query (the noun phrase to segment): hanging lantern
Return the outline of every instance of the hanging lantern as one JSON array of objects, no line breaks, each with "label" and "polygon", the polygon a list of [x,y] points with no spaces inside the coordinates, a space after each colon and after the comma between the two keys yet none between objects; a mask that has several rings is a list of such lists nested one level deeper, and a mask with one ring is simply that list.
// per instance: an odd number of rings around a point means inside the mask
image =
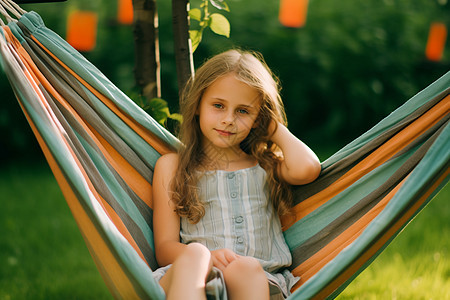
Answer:
[{"label": "hanging lantern", "polygon": [[279,20],[282,25],[288,27],[298,28],[304,26],[306,22],[308,5],[308,0],[281,0],[279,14]]},{"label": "hanging lantern", "polygon": [[437,23],[432,23],[430,29],[427,43],[425,53],[428,60],[433,61],[440,61],[442,58],[445,46],[446,39],[447,35],[447,29],[445,24],[436,22]]},{"label": "hanging lantern", "polygon": [[75,11],[70,14],[68,18],[67,29],[67,34],[66,39],[69,44],[73,46],[77,50],[86,52],[90,51],[94,49],[96,44],[97,26],[98,18],[97,13],[89,11]]},{"label": "hanging lantern", "polygon": [[133,9],[132,0],[119,0],[118,5],[118,13],[117,17],[119,23],[129,25],[133,23]]}]

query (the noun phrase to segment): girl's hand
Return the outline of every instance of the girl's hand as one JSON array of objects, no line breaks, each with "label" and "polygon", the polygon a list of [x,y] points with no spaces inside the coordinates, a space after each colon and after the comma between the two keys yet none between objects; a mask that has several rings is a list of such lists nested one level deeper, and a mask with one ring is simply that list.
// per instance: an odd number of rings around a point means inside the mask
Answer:
[{"label": "girl's hand", "polygon": [[217,249],[219,250],[215,250],[211,251],[211,256],[213,264],[213,265],[222,271],[224,271],[227,266],[233,261],[239,258],[240,256],[235,253],[231,250],[227,249]]},{"label": "girl's hand", "polygon": [[278,171],[280,177],[288,183],[294,185],[300,185],[309,183],[316,179],[319,175],[321,170],[320,162],[315,153],[306,145],[291,133],[283,124],[272,121],[268,128],[269,134],[272,133],[271,137],[271,141],[278,145],[284,155]]}]

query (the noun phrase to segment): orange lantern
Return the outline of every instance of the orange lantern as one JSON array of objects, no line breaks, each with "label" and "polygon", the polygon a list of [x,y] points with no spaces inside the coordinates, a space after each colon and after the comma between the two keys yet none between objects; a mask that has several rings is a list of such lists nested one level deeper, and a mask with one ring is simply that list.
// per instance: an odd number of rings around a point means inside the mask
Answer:
[{"label": "orange lantern", "polygon": [[281,0],[279,14],[279,18],[280,22],[283,26],[296,28],[304,26],[306,22],[308,5],[308,0]]},{"label": "orange lantern", "polygon": [[441,60],[445,46],[446,39],[447,35],[447,29],[445,24],[436,22],[431,24],[427,43],[425,52],[427,59],[433,61],[437,61]]},{"label": "orange lantern", "polygon": [[118,17],[118,22],[124,24],[129,25],[133,23],[133,9],[132,0],[119,0],[118,7],[118,14],[117,19]]},{"label": "orange lantern", "polygon": [[86,52],[90,51],[94,49],[96,44],[97,26],[98,18],[97,13],[89,11],[75,11],[70,14],[68,18],[66,39],[69,44],[73,46],[77,50]]}]

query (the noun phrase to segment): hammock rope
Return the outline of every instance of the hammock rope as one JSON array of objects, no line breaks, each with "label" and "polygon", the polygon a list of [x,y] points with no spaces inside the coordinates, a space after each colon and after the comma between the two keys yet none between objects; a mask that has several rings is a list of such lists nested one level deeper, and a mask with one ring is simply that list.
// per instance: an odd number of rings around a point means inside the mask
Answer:
[{"label": "hammock rope", "polygon": [[[12,12],[19,20],[7,17],[8,25],[1,26],[0,47],[2,64],[21,107],[40,145],[62,191],[100,273],[114,297],[120,299],[164,299],[164,295],[152,276],[152,270],[158,267],[154,254],[152,223],[151,181],[154,163],[162,154],[173,151],[180,146],[179,141],[149,116],[113,84],[94,66],[55,33],[46,27],[37,13],[23,11],[10,0],[0,0],[0,13]],[[450,71],[413,97],[371,129],[332,156],[322,164],[323,170],[318,180],[308,185],[295,187],[295,217],[282,219],[285,237],[293,256],[292,273],[302,277],[289,299],[333,298],[339,294],[390,242],[448,181],[450,157],[450,129],[449,122],[450,100]]]}]

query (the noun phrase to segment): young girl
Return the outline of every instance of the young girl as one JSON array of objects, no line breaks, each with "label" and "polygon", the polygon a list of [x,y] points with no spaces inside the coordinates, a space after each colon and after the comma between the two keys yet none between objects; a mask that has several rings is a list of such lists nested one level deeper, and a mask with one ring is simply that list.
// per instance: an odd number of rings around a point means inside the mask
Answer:
[{"label": "young girl", "polygon": [[269,299],[270,295],[279,294],[286,298],[297,279],[286,269],[291,263],[291,255],[283,237],[279,216],[289,213],[292,197],[288,185],[299,185],[308,183],[316,179],[321,169],[317,156],[303,143],[290,133],[286,127],[285,116],[277,82],[263,60],[254,53],[231,50],[211,58],[197,70],[195,77],[188,84],[181,103],[181,112],[184,118],[180,131],[180,139],[184,146],[179,152],[162,156],[155,166],[153,183],[154,205],[154,236],[156,257],[159,265],[166,266],[153,272],[169,299],[206,299],[205,287],[215,273],[225,282],[224,296],[233,299]]}]

